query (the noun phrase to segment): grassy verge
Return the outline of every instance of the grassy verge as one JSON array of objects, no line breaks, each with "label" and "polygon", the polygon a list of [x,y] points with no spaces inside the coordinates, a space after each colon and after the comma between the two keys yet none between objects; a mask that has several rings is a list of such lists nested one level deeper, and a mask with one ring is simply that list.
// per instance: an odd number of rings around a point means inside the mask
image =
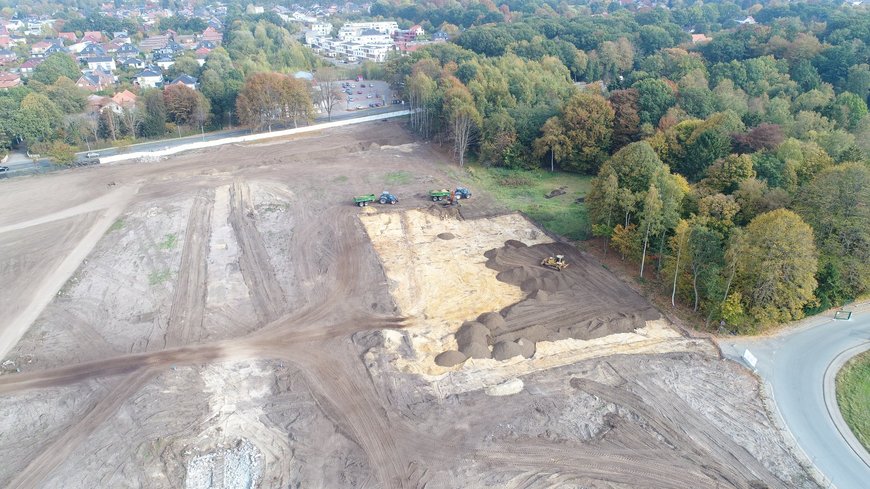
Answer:
[{"label": "grassy verge", "polygon": [[[559,172],[509,170],[497,168],[472,167],[471,170],[478,185],[511,209],[524,212],[549,231],[573,239],[584,239],[588,237],[589,226],[584,205],[578,200],[588,192],[591,177]],[[554,191],[559,194],[550,197]]]},{"label": "grassy verge", "polygon": [[852,358],[838,373],[836,379],[836,389],[837,401],[843,416],[852,431],[865,448],[870,452],[870,350]]}]

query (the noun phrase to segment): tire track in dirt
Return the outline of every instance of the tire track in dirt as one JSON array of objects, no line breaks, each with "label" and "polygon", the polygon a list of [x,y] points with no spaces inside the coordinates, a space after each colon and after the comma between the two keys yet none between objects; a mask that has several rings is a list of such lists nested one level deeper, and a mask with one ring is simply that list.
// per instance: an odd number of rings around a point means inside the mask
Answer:
[{"label": "tire track in dirt", "polygon": [[323,412],[352,440],[358,444],[367,455],[371,468],[384,488],[410,489],[407,453],[399,449],[394,435],[396,431],[391,424],[374,388],[355,353],[347,348],[345,342],[325,342],[320,349],[303,349],[292,358],[308,380],[309,389]]},{"label": "tire track in dirt", "polygon": [[200,192],[194,199],[187,226],[179,273],[175,288],[175,293],[169,315],[167,330],[164,336],[164,348],[188,344],[201,339],[207,289],[207,263],[213,202],[213,193]]},{"label": "tire track in dirt", "polygon": [[119,409],[122,404],[156,375],[155,371],[148,369],[141,369],[124,378],[119,379],[115,387],[108,392],[106,396],[91,409],[85,415],[80,421],[66,430],[29,463],[27,467],[14,478],[9,485],[9,489],[23,489],[40,487],[40,483],[49,476],[54,469],[60,465],[97,429]]},{"label": "tire track in dirt", "polygon": [[644,419],[654,431],[663,437],[665,442],[696,466],[702,468],[705,475],[719,484],[725,484],[729,487],[746,487],[740,481],[764,480],[766,487],[786,489],[785,485],[768,470],[744,448],[735,443],[727,434],[721,432],[701,417],[686,403],[674,395],[669,395],[660,388],[651,385],[638,378],[627,379],[619,389],[586,379],[574,378],[570,382],[572,387],[628,409]]},{"label": "tire track in dirt", "polygon": [[238,241],[240,252],[240,269],[249,291],[254,309],[261,323],[271,322],[278,318],[286,309],[286,297],[276,277],[261,235],[253,221],[254,211],[250,196],[250,190],[246,184],[236,181],[230,189],[230,221]]},{"label": "tire track in dirt", "polygon": [[718,488],[722,487],[717,481],[705,480],[704,475],[690,461],[669,455],[664,450],[628,450],[597,449],[574,445],[546,445],[531,441],[527,442],[520,440],[495,450],[484,449],[475,454],[475,458],[506,467],[555,474],[572,474],[576,477],[629,485],[635,487],[650,487],[676,489]]}]

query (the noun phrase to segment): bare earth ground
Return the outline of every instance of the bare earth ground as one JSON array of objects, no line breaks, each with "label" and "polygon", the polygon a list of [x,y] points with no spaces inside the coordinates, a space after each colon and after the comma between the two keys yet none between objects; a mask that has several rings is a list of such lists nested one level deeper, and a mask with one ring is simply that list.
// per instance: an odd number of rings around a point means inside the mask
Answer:
[{"label": "bare earth ground", "polygon": [[[553,240],[521,215],[507,214],[488,195],[478,195],[458,208],[445,209],[426,200],[427,190],[463,183],[440,154],[417,142],[397,123],[379,123],[331,131],[285,143],[227,147],[156,162],[93,168],[0,182],[0,308],[0,487],[368,488],[549,487],[604,488],[817,487],[786,447],[759,398],[757,381],[744,370],[722,360],[710,342],[681,335],[644,300],[588,256]],[[400,195],[400,204],[359,209],[350,204],[350,196],[384,189]],[[562,274],[538,266],[543,254],[565,253],[573,265]],[[475,353],[452,367],[435,364],[435,357],[449,349]]]}]

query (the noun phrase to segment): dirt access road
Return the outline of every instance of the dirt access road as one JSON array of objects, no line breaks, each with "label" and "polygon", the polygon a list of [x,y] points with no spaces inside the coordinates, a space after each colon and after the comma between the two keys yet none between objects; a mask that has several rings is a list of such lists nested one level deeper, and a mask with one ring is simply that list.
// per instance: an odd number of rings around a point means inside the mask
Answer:
[{"label": "dirt access road", "polygon": [[[534,297],[487,265],[486,252],[523,239],[530,245],[550,240],[522,216],[509,216],[489,196],[477,194],[457,212],[430,206],[426,190],[474,182],[446,163],[441,155],[415,140],[393,121],[342,129],[295,139],[194,153],[159,162],[90,168],[0,183],[0,284],[0,353],[0,487],[183,487],[188,488],[321,487],[385,488],[522,487],[694,488],[703,487],[815,487],[771,424],[754,379],[738,367],[720,360],[708,342],[686,338],[660,322],[646,322],[649,304],[579,253],[570,255],[591,273],[567,273],[555,290],[571,290],[571,281],[590,281],[576,296],[549,302],[538,286]],[[511,328],[569,316],[551,309],[571,307],[577,301],[577,324],[541,336],[534,358],[474,359],[446,370],[432,362],[463,322],[502,314]],[[359,209],[349,204],[350,196],[384,189],[401,196],[399,205]],[[463,273],[429,283],[427,294],[403,293],[410,284],[445,275],[458,262]],[[405,242],[390,256],[390,239],[372,238],[382,224]],[[611,309],[637,305],[644,313],[626,322],[631,312]],[[511,266],[526,267],[523,253],[510,255]],[[363,224],[359,215],[395,217]],[[459,305],[444,308],[445,296]],[[473,294],[487,290],[486,302]]]}]

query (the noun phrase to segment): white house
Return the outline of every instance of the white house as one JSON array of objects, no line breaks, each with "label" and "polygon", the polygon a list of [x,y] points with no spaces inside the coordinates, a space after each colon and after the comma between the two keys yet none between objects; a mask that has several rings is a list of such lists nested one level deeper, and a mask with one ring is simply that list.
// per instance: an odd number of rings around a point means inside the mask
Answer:
[{"label": "white house", "polygon": [[363,31],[368,30],[373,30],[378,32],[387,36],[392,36],[398,29],[398,24],[393,21],[391,22],[369,22],[347,23],[340,28],[338,35],[339,39],[343,40],[356,37]]},{"label": "white house", "polygon": [[135,80],[141,88],[155,88],[162,85],[163,81],[163,76],[161,72],[155,69],[147,68],[136,75]]},{"label": "white house", "polygon": [[173,58],[169,57],[162,57],[155,60],[155,64],[164,70],[168,70],[175,62]]},{"label": "white house", "polygon": [[182,74],[170,83],[170,85],[174,85],[179,84],[186,86],[191,89],[196,90],[197,86],[197,78],[191,76],[186,74]]},{"label": "white house", "polygon": [[87,59],[88,69],[93,70],[100,69],[106,72],[110,73],[116,71],[116,64],[115,60],[111,57],[106,56],[104,57],[94,57]]},{"label": "white house", "polygon": [[318,22],[317,23],[313,23],[310,30],[314,32],[318,36],[329,36],[332,31],[332,25],[328,23]]}]

